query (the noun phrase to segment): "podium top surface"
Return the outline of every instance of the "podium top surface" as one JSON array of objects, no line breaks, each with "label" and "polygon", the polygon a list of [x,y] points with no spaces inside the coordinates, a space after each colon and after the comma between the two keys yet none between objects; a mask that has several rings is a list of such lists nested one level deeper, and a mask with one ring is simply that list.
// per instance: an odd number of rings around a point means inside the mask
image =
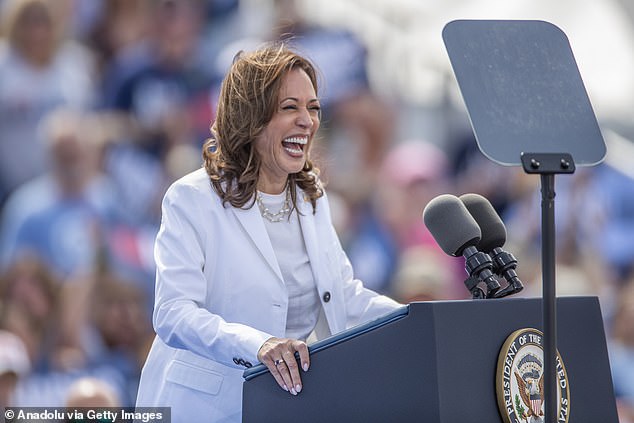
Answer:
[{"label": "podium top surface", "polygon": [[606,147],[567,37],[556,25],[543,21],[519,20],[457,20],[446,24],[442,34],[457,81],[465,103],[480,150],[490,159],[503,165],[521,165],[521,153],[570,153],[578,166],[592,166],[602,161],[606,153]]}]

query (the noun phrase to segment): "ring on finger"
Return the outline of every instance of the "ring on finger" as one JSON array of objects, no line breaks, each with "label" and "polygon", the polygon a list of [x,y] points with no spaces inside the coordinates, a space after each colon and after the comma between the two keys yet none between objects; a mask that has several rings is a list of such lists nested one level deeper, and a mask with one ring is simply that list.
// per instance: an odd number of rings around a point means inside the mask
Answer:
[{"label": "ring on finger", "polygon": [[283,363],[285,361],[282,359],[276,359],[275,361],[274,359],[274,364],[276,367]]}]

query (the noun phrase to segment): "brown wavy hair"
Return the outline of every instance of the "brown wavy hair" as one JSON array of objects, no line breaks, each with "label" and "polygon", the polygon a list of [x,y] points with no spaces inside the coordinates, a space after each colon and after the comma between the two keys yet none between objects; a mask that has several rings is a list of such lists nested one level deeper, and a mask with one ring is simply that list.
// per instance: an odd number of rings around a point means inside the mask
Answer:
[{"label": "brown wavy hair", "polygon": [[[256,138],[272,119],[278,107],[280,89],[283,77],[290,71],[297,68],[302,69],[309,76],[316,93],[318,89],[316,69],[310,61],[292,50],[285,43],[273,43],[249,53],[241,52],[236,56],[230,69],[222,83],[215,122],[211,127],[211,136],[203,145],[203,154],[204,166],[209,176],[214,189],[222,199],[224,205],[228,203],[237,208],[250,208],[254,205],[261,160],[255,149],[254,142]],[[324,194],[319,177],[319,170],[313,163],[307,150],[307,158],[301,171],[289,175],[287,187],[290,191],[293,209],[297,209],[296,187],[301,188],[312,204],[314,214],[317,199]]]}]

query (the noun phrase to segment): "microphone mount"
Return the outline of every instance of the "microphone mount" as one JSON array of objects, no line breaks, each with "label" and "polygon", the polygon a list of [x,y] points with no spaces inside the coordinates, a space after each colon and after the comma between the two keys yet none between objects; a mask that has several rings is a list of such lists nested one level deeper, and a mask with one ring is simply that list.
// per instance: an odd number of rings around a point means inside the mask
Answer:
[{"label": "microphone mount", "polygon": [[[490,256],[473,246],[467,246],[462,253],[465,259],[465,269],[470,276],[464,282],[467,288],[471,292],[473,299],[494,298],[496,293],[500,289],[500,285],[492,271],[493,269],[493,262]],[[482,281],[486,286],[486,292],[478,286]]]},{"label": "microphone mount", "polygon": [[517,293],[523,290],[523,285],[518,276],[515,270],[517,266],[518,262],[514,255],[505,251],[501,247],[497,247],[492,250],[490,254],[497,274],[507,280],[508,284],[504,289],[502,289],[495,293],[495,298],[500,298]]}]

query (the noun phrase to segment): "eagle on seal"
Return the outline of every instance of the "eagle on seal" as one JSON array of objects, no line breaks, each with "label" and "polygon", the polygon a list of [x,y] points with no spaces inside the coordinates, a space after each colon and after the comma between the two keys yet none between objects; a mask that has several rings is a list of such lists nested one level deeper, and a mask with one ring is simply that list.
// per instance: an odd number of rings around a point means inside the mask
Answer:
[{"label": "eagle on seal", "polygon": [[522,400],[529,410],[521,418],[528,418],[533,417],[538,418],[544,415],[542,408],[543,401],[544,381],[543,373],[541,374],[538,380],[533,377],[529,376],[525,380],[516,370],[514,373],[519,388],[519,392]]}]

